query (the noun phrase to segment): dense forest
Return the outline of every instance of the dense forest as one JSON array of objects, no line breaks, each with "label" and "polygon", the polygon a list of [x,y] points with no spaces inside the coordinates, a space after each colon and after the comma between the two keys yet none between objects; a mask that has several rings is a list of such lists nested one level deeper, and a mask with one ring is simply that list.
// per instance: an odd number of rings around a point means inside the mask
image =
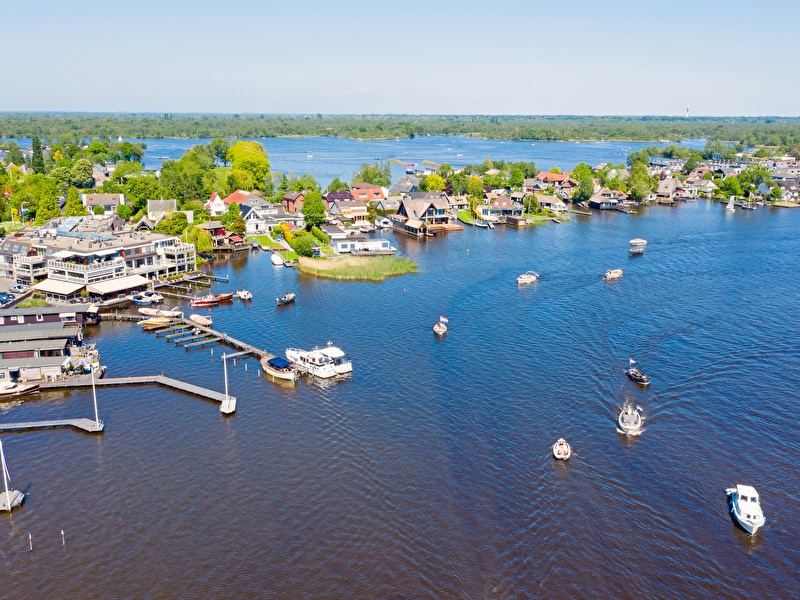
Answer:
[{"label": "dense forest", "polygon": [[800,146],[800,117],[691,117],[540,116],[376,115],[291,115],[151,114],[51,113],[0,113],[0,138],[25,138],[36,135],[47,140],[130,138],[256,138],[286,136],[324,136],[360,139],[388,139],[432,135],[456,135],[512,140],[567,140],[678,141],[691,138],[728,141],[747,146],[770,146],[796,151]]}]

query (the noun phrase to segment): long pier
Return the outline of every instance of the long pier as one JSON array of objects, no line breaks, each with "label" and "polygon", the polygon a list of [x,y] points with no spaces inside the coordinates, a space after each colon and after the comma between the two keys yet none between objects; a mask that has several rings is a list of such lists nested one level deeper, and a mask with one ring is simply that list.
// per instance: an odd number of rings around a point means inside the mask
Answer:
[{"label": "long pier", "polygon": [[77,419],[51,420],[11,423],[4,423],[0,424],[0,431],[14,431],[34,429],[62,427],[72,427],[92,433],[102,432],[104,428],[103,420],[98,422],[85,418],[79,418]]},{"label": "long pier", "polygon": [[[102,387],[133,385],[159,385],[191,394],[221,403],[220,411],[227,414],[235,411],[236,401],[235,397],[209,389],[161,375],[154,375],[150,376],[139,376],[112,378],[103,378],[95,380],[95,386]],[[41,382],[40,390],[91,387],[91,382],[83,378],[77,378],[51,382]]]},{"label": "long pier", "polygon": [[241,356],[245,354],[250,354],[259,359],[264,358],[274,358],[275,356],[267,351],[258,348],[240,340],[231,337],[224,333],[221,333],[211,328],[199,325],[185,318],[183,320],[186,324],[194,327],[204,333],[209,334],[214,337],[216,341],[236,348],[240,351],[236,356]]}]

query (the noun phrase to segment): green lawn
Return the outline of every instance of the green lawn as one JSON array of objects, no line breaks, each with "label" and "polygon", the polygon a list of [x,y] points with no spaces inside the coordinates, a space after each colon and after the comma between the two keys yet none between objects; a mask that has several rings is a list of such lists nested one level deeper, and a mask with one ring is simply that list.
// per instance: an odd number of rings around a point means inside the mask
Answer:
[{"label": "green lawn", "polygon": [[256,239],[260,245],[265,246],[271,248],[283,248],[284,246],[279,243],[274,241],[270,236],[266,235],[262,235],[258,236],[248,236],[247,239],[249,241]]},{"label": "green lawn", "polygon": [[227,178],[233,169],[232,167],[216,167],[211,171],[215,179],[216,187],[223,188],[227,188]]},{"label": "green lawn", "polygon": [[474,215],[471,211],[463,210],[462,211],[458,211],[457,215],[459,219],[467,223],[472,223],[475,219]]}]

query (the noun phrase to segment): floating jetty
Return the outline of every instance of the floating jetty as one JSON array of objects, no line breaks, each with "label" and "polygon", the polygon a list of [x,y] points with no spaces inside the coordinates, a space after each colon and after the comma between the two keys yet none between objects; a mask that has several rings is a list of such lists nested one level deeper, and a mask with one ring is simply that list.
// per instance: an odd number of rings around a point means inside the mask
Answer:
[{"label": "floating jetty", "polygon": [[[104,387],[134,385],[158,385],[187,393],[221,403],[220,411],[226,414],[235,412],[236,398],[219,392],[161,375],[141,376],[95,379],[95,387]],[[40,383],[40,390],[77,388],[90,387],[92,382],[83,379],[63,380],[64,381],[44,382]],[[0,425],[0,429],[5,426]]]},{"label": "floating jetty", "polygon": [[37,429],[63,427],[73,427],[87,432],[94,433],[103,431],[104,427],[103,421],[97,422],[93,420],[85,418],[79,418],[77,419],[49,420],[11,423],[0,423],[0,431],[15,431]]}]

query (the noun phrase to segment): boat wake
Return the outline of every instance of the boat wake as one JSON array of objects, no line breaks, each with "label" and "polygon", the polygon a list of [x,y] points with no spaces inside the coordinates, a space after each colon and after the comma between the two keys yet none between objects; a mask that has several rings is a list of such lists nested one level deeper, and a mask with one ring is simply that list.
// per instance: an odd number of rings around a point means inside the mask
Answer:
[{"label": "boat wake", "polygon": [[638,431],[634,432],[627,432],[617,427],[616,429],[618,433],[619,433],[628,437],[635,437],[643,434],[646,430],[646,428],[640,428]]}]

